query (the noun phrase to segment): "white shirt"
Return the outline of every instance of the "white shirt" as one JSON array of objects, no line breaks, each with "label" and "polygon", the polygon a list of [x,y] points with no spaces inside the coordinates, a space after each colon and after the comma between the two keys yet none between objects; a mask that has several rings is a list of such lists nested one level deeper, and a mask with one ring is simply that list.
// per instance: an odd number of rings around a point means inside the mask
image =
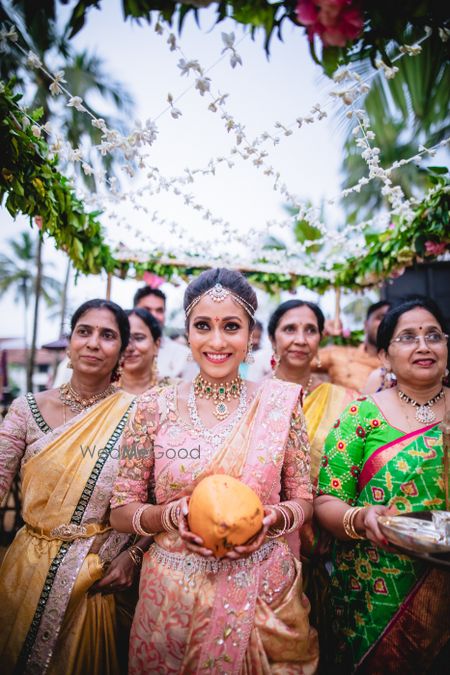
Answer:
[{"label": "white shirt", "polygon": [[188,362],[188,356],[190,352],[188,348],[169,338],[164,336],[161,340],[161,344],[158,352],[157,361],[157,368],[159,377],[163,377],[180,378],[188,380],[192,379],[198,371],[196,364]]}]

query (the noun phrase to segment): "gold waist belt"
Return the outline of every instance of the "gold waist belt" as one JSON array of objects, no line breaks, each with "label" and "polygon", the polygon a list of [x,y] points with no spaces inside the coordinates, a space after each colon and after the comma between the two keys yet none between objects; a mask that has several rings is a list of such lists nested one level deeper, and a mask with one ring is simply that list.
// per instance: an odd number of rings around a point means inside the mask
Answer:
[{"label": "gold waist belt", "polygon": [[70,523],[68,524],[62,524],[55,527],[49,531],[45,528],[35,527],[26,524],[25,528],[28,534],[42,539],[51,540],[73,541],[73,540],[81,538],[89,538],[98,534],[103,533],[112,529],[109,525],[97,523],[92,523],[81,525]]}]

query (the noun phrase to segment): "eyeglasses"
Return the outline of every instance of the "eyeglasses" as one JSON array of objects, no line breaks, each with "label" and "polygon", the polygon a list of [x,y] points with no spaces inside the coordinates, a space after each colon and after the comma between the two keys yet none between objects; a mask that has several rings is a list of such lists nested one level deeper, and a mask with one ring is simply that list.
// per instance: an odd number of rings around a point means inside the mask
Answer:
[{"label": "eyeglasses", "polygon": [[391,340],[391,343],[396,342],[401,346],[408,347],[416,346],[420,344],[421,337],[423,338],[427,346],[439,346],[446,342],[449,336],[446,334],[435,331],[424,335],[403,334]]}]

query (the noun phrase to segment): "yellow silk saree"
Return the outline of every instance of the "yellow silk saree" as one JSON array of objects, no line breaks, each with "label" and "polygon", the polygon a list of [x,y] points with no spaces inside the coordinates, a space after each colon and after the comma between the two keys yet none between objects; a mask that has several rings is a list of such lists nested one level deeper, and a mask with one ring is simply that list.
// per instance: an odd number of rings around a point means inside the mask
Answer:
[{"label": "yellow silk saree", "polygon": [[[87,595],[87,591],[103,574],[103,565],[117,555],[126,543],[128,537],[112,531],[108,523],[109,501],[118,463],[117,446],[134,398],[122,392],[117,392],[61,427],[41,436],[31,445],[24,447],[21,472],[24,527],[17,534],[5,557],[0,572],[0,660],[2,673],[112,673],[120,672],[115,646],[114,596]],[[20,437],[20,428],[14,429],[14,420],[10,419],[3,430],[2,444]],[[89,553],[95,541],[99,553]]]}]

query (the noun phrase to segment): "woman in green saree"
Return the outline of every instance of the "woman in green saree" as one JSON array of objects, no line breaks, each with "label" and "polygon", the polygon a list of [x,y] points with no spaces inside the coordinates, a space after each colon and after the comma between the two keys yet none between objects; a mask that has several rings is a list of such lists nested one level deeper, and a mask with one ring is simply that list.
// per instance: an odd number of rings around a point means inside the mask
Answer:
[{"label": "woman in green saree", "polygon": [[336,672],[379,673],[433,673],[433,664],[450,639],[449,611],[450,575],[419,560],[392,552],[378,526],[377,517],[384,513],[445,509],[442,435],[438,424],[450,406],[450,390],[441,383],[447,367],[448,351],[444,320],[435,304],[427,299],[418,299],[403,303],[388,312],[379,328],[377,340],[382,363],[396,375],[397,386],[369,397],[360,397],[348,406],[335,424],[326,440],[315,506],[315,514],[320,524],[336,537],[333,562],[331,610],[336,640],[335,654]]}]

